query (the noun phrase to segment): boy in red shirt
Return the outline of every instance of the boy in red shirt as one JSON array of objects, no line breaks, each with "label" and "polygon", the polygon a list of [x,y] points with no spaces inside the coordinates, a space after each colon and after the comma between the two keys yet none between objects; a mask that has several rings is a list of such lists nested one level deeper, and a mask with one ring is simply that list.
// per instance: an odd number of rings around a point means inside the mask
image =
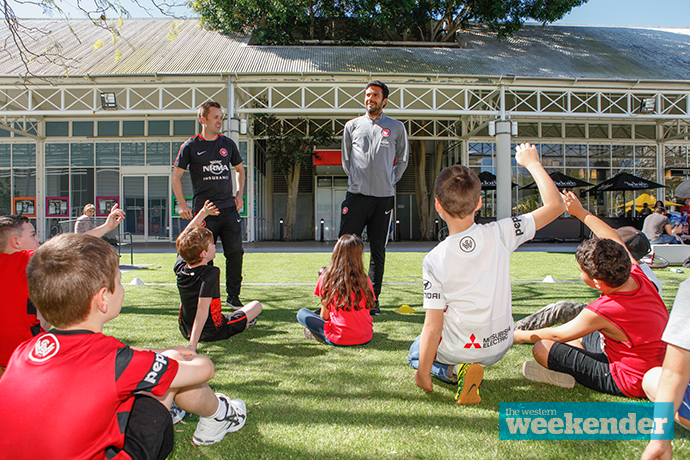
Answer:
[{"label": "boy in red shirt", "polygon": [[227,433],[239,430],[245,424],[246,408],[244,403],[213,392],[207,383],[214,375],[214,366],[209,359],[184,349],[151,350],[130,348],[114,338],[102,334],[104,324],[119,315],[125,294],[120,279],[118,255],[106,241],[86,234],[64,234],[52,239],[39,248],[31,258],[27,270],[30,295],[38,310],[55,328],[21,344],[13,353],[0,385],[0,452],[8,458],[43,459],[103,459],[164,458],[173,450],[174,434],[169,410],[173,400],[183,409],[201,415],[193,440],[196,445],[218,443]]},{"label": "boy in red shirt", "polygon": [[577,382],[593,390],[619,396],[646,398],[641,382],[646,371],[663,363],[666,346],[661,337],[668,321],[668,311],[654,285],[647,277],[623,244],[615,230],[583,208],[577,196],[570,192],[563,195],[568,213],[576,217],[591,229],[596,237],[582,243],[576,253],[582,280],[589,286],[602,292],[600,298],[590,304],[574,319],[560,326],[527,331],[515,330],[514,343],[535,342],[533,352],[536,362],[525,362],[522,373],[530,380],[571,388]]},{"label": "boy in red shirt", "polygon": [[[29,298],[28,287],[26,277],[26,268],[32,255],[40,243],[33,226],[27,217],[22,215],[12,215],[8,216],[0,216],[0,293],[2,293],[3,301],[0,307],[0,322],[3,326],[3,331],[0,335],[0,377],[3,372],[13,351],[20,343],[33,337],[48,328],[49,324],[42,322],[34,306]],[[89,234],[100,237],[109,231],[117,227],[124,217],[124,213],[115,205],[104,224],[91,230]]]}]

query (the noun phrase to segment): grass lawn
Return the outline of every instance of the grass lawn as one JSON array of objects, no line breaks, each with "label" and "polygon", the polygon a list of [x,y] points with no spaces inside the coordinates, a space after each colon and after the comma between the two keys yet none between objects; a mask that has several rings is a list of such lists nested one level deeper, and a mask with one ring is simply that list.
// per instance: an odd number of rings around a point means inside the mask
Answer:
[{"label": "grass lawn", "polygon": [[[171,459],[343,459],[348,460],[383,459],[543,459],[640,458],[647,441],[499,441],[499,402],[623,401],[627,399],[597,393],[578,385],[570,390],[527,381],[521,374],[521,364],[531,358],[531,345],[515,345],[500,362],[486,369],[481,392],[482,402],[474,406],[457,406],[453,399],[455,388],[434,379],[435,390],[428,395],[416,387],[407,359],[409,346],[422,329],[421,263],[424,253],[388,253],[384,288],[380,299],[383,314],[374,319],[374,338],[367,346],[347,348],[330,347],[306,340],[294,316],[299,308],[319,305],[313,293],[318,268],[329,263],[330,253],[245,253],[244,282],[241,298],[246,302],[257,298],[265,307],[256,327],[226,341],[199,345],[199,352],[211,357],[217,370],[211,386],[231,397],[244,399],[250,412],[246,426],[212,447],[194,447],[191,440],[197,417],[187,416],[182,424],[175,425],[177,441]],[[147,286],[125,286],[126,295],[121,316],[106,325],[106,332],[133,346],[160,348],[186,344],[177,327],[178,298],[173,271],[174,254],[136,254],[135,263],[153,265],[123,275],[123,284],[138,276]],[[521,252],[513,254],[511,270],[514,319],[518,319],[556,300],[594,301],[598,293],[581,283],[573,254]],[[670,309],[679,284],[688,275],[657,271],[664,284],[664,300]],[[689,433],[676,425],[675,458],[690,458]],[[393,310],[406,303],[418,311],[413,315],[399,315]],[[567,283],[539,283],[547,274]],[[216,260],[224,266],[222,255]]]}]

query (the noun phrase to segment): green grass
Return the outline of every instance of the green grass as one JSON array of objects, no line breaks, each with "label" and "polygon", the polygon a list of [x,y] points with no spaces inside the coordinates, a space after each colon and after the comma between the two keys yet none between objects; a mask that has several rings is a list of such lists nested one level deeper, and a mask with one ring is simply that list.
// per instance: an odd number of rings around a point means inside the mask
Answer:
[{"label": "green grass", "polygon": [[[416,387],[407,359],[409,346],[421,330],[424,316],[421,306],[421,253],[388,253],[384,283],[417,283],[384,285],[381,300],[383,314],[374,320],[374,338],[367,346],[347,348],[328,347],[305,339],[294,316],[300,307],[317,307],[318,301],[313,294],[317,268],[327,264],[331,254],[288,254],[246,253],[244,261],[243,301],[260,300],[265,308],[256,327],[226,341],[200,345],[198,349],[216,364],[216,375],[211,384],[218,391],[245,401],[250,412],[246,426],[214,446],[198,448],[190,444],[197,418],[188,416],[183,424],[176,425],[176,447],[170,458],[237,459],[431,459],[464,458],[547,459],[639,458],[646,445],[646,441],[501,441],[498,434],[499,402],[625,401],[578,386],[571,390],[530,382],[521,376],[520,365],[531,357],[531,345],[515,345],[500,362],[487,368],[482,387],[482,403],[475,406],[457,406],[453,400],[455,388],[434,379],[435,390],[428,395]],[[177,327],[178,297],[172,270],[175,254],[136,254],[135,263],[153,265],[123,275],[123,284],[136,277],[159,285],[125,286],[126,296],[121,316],[106,325],[106,332],[131,345],[160,348],[186,344]],[[580,280],[573,254],[521,252],[512,255],[512,288],[514,317],[518,319],[549,303],[563,299],[590,301],[599,295],[581,282],[548,284],[528,281],[540,281],[549,274],[557,280]],[[664,300],[670,308],[679,284],[687,275],[658,270],[657,274],[664,282]],[[675,458],[690,458],[689,433],[676,425]],[[404,303],[419,311],[413,315],[399,315],[393,311]],[[216,260],[223,266],[222,255]]]}]

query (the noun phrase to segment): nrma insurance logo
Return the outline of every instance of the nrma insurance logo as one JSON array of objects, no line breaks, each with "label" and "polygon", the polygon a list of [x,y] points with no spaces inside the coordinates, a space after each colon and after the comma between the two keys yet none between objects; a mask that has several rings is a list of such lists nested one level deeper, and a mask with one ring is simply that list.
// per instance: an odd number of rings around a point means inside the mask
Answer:
[{"label": "nrma insurance logo", "polygon": [[578,403],[574,402],[562,403],[547,402],[543,403],[501,403],[499,405],[499,439],[504,440],[626,440],[673,439],[673,403],[625,402]]}]

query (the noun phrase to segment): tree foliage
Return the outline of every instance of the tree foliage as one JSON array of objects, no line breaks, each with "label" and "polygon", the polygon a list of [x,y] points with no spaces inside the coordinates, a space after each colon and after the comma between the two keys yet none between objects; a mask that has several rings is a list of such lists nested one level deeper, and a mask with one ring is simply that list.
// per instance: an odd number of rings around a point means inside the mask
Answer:
[{"label": "tree foliage", "polygon": [[270,114],[256,114],[254,118],[254,133],[257,138],[265,138],[265,155],[268,160],[272,160],[274,170],[284,176],[288,186],[288,190],[284,226],[284,241],[291,241],[295,240],[295,226],[297,218],[297,201],[301,166],[315,157],[314,148],[331,145],[334,141],[333,133],[330,123],[319,124],[313,120],[302,118],[295,120],[282,120]]},{"label": "tree foliage", "polygon": [[560,19],[567,13],[588,0],[280,0],[194,0],[190,5],[201,17],[203,23],[207,28],[228,33],[253,33],[257,44],[293,44],[302,40],[330,40],[346,43],[368,42],[378,40],[394,41],[405,40],[436,42],[454,40],[456,32],[467,27],[470,22],[485,24],[500,37],[514,33],[521,28],[525,20],[547,23]]}]

